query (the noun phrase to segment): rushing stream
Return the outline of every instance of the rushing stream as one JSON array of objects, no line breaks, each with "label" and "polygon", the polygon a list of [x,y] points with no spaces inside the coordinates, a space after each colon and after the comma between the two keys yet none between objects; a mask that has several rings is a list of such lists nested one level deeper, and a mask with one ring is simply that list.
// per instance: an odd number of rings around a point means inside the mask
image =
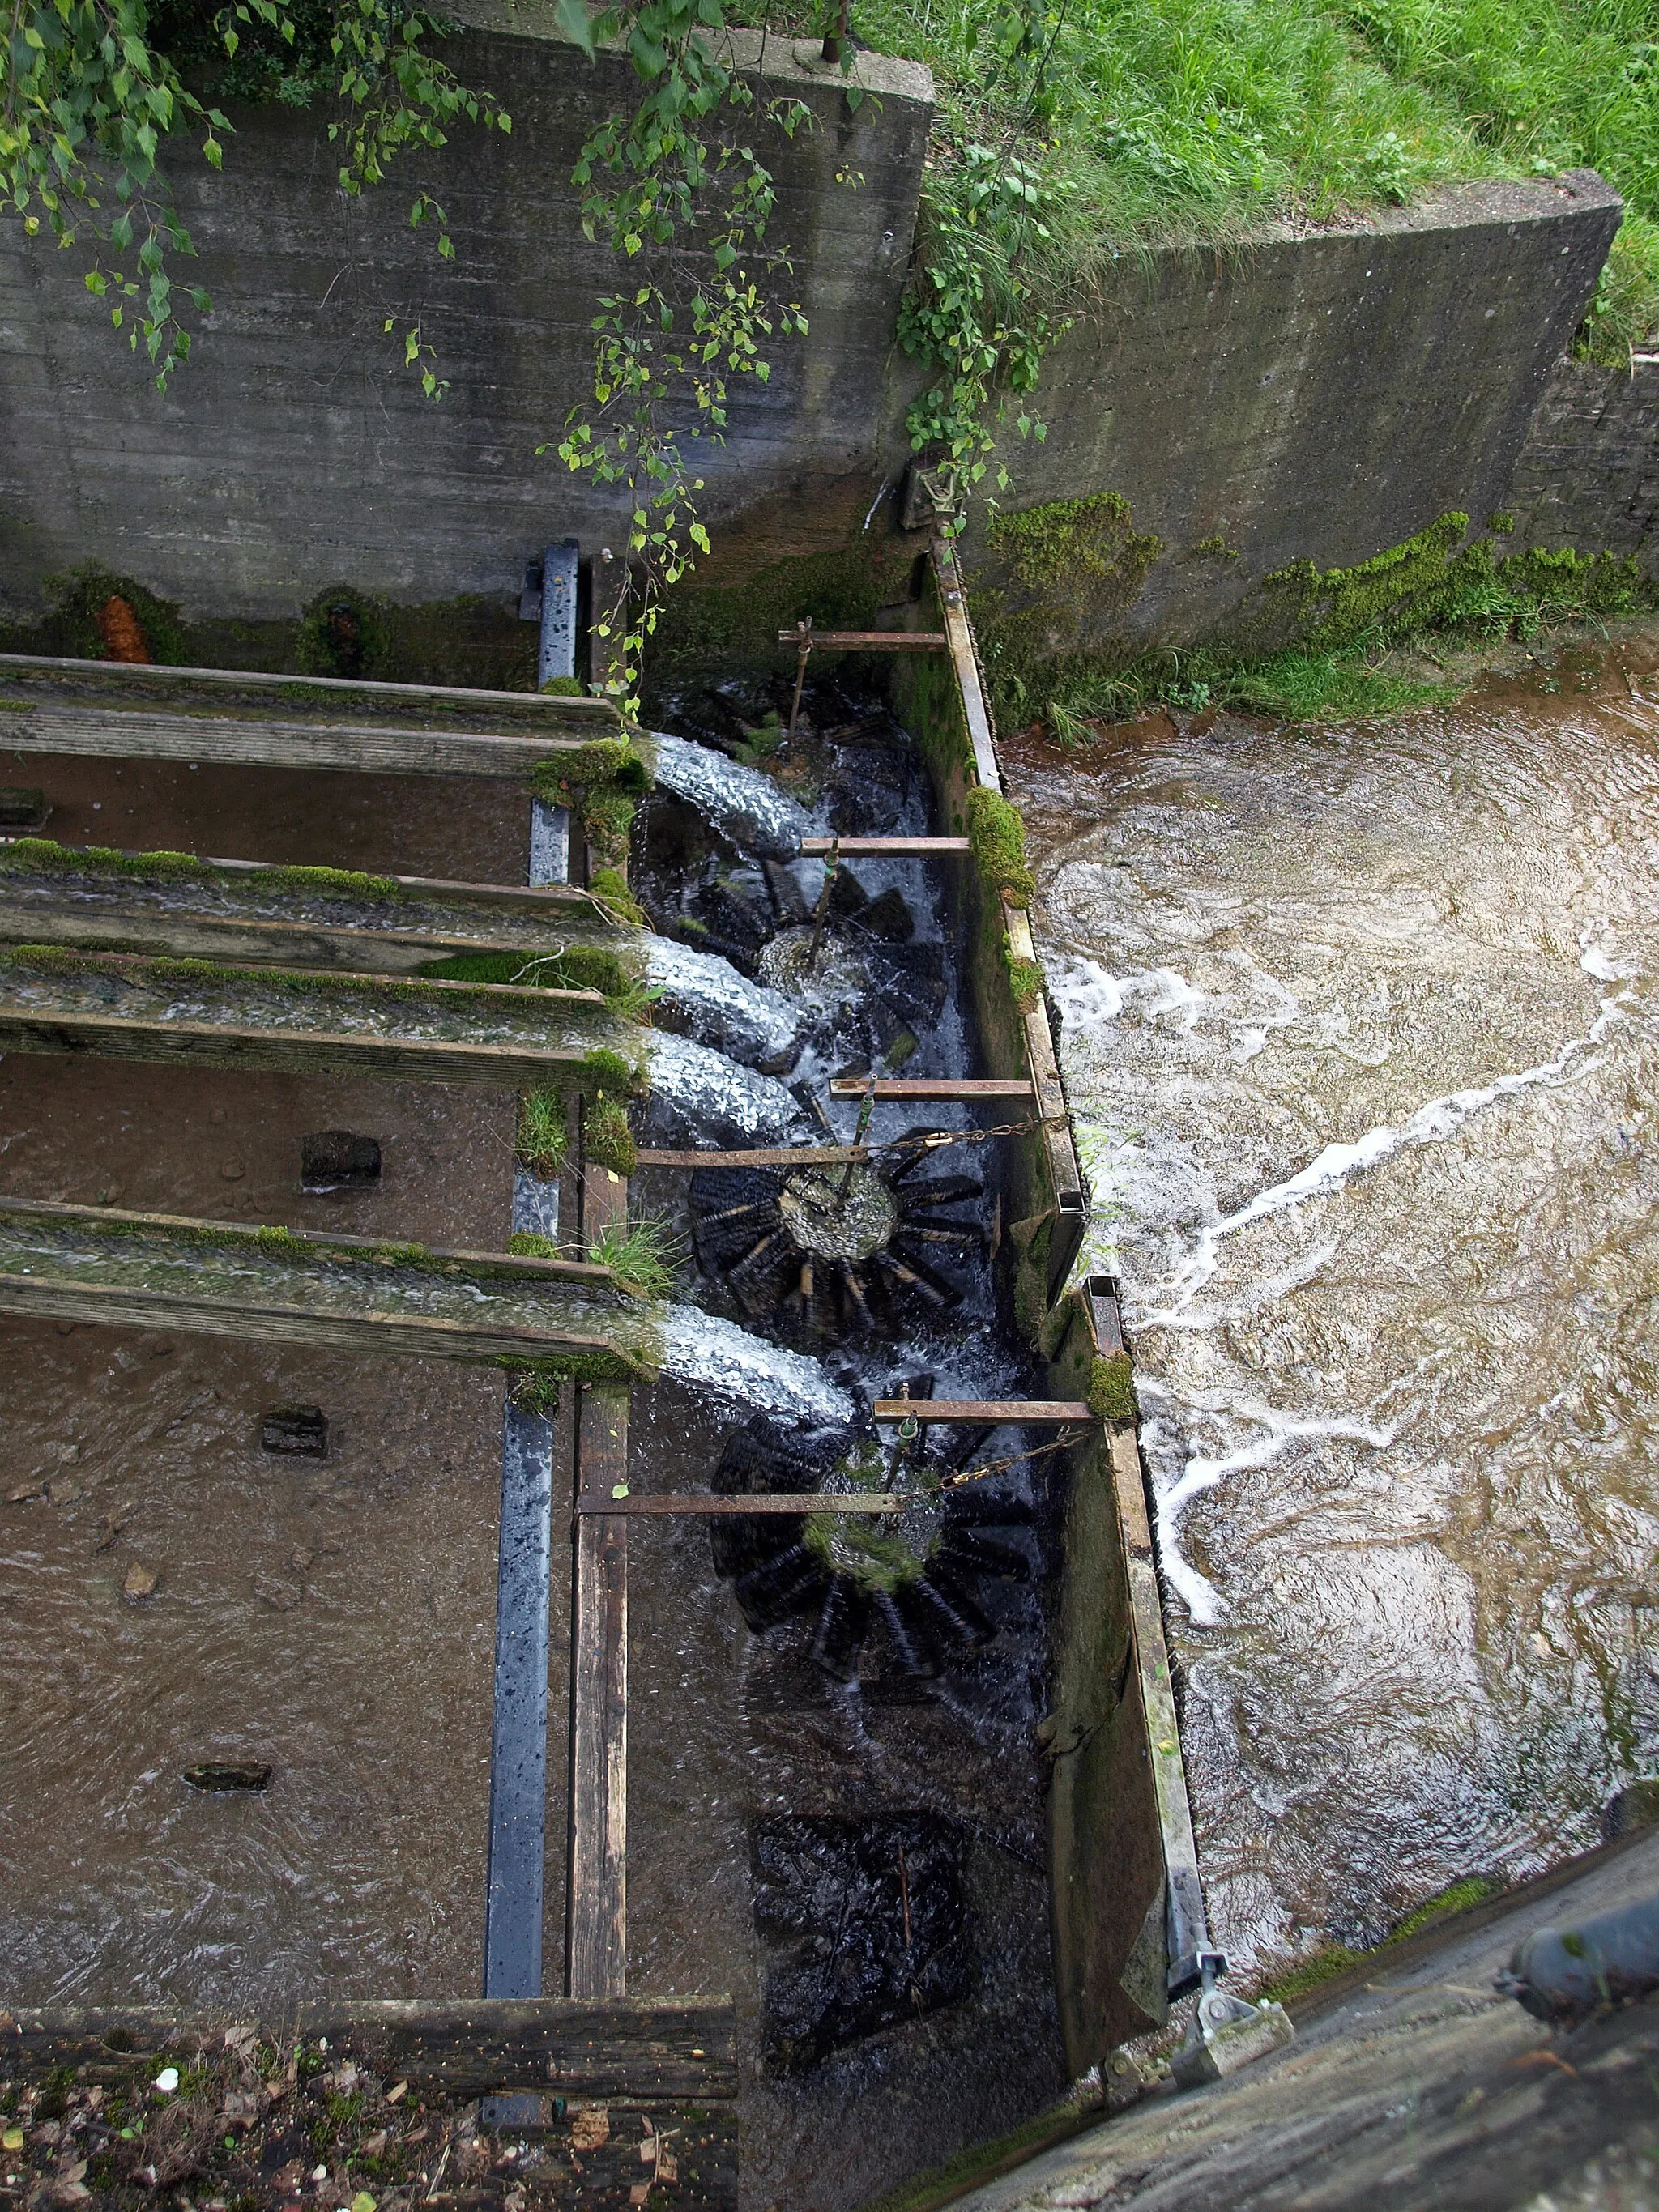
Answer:
[{"label": "rushing stream", "polygon": [[1133,1337],[1206,1888],[1218,1939],[1243,1964],[1334,1937],[1373,1941],[1414,1903],[1477,1869],[1516,1876],[1596,1839],[1600,1806],[1659,1749],[1652,1339],[1659,1159],[1659,696],[1650,647],[1486,685],[1455,710],[1317,730],[1276,728],[1226,717],[1142,723],[1084,758],[1013,749],[1008,787],[1025,810],[1039,878],[1039,932],[1063,1026],[1061,1060],[1096,1194],[1091,1258],[1121,1275]]}]

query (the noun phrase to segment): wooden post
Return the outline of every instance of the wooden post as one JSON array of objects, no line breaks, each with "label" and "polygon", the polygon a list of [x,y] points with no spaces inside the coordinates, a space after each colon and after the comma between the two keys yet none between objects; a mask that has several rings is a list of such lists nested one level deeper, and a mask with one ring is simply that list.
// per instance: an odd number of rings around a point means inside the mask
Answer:
[{"label": "wooden post", "polygon": [[[626,1991],[627,1632],[628,1519],[599,1510],[627,1480],[629,1393],[614,1386],[582,1385],[578,1410],[577,1459],[571,1684],[571,1776],[569,1883],[567,1922],[567,1993],[571,1998],[601,1999],[623,1996]],[[582,1176],[582,1241],[589,1248],[606,1224],[626,1219],[627,1181],[605,1168],[586,1162]]]}]

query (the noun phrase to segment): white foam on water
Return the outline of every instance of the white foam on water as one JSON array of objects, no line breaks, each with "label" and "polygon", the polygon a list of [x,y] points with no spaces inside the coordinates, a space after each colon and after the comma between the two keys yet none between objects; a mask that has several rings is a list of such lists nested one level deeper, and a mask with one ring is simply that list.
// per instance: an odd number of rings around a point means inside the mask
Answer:
[{"label": "white foam on water", "polygon": [[664,1324],[663,1371],[690,1385],[732,1401],[747,1413],[763,1412],[781,1418],[823,1423],[850,1424],[856,1412],[850,1396],[834,1383],[817,1361],[754,1337],[731,1322],[690,1306],[670,1306]]},{"label": "white foam on water", "polygon": [[647,1043],[648,1076],[653,1093],[672,1107],[686,1127],[701,1140],[717,1142],[736,1135],[759,1144],[781,1141],[805,1121],[803,1111],[789,1091],[776,1079],[742,1066],[716,1050],[665,1031],[653,1030]]},{"label": "white foam on water", "polygon": [[797,854],[808,823],[805,811],[763,772],[732,761],[712,749],[668,733],[651,732],[654,783],[693,805],[719,828],[763,857],[788,861]]},{"label": "white foam on water", "polygon": [[795,1055],[803,1014],[780,994],[744,978],[726,957],[653,935],[646,943],[647,983],[660,990],[667,1005],[691,1024],[700,1042],[775,1072],[789,1066]]}]

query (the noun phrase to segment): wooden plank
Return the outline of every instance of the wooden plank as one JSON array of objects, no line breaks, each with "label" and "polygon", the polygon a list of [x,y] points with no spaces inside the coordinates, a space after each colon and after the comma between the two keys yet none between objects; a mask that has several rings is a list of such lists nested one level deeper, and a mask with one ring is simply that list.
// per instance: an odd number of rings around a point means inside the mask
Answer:
[{"label": "wooden plank", "polygon": [[965,592],[951,540],[939,533],[932,539],[931,556],[953,668],[956,675],[977,776],[981,786],[1001,794],[1002,780],[994,747],[993,726],[981,676],[977,652],[968,616]]},{"label": "wooden plank", "polygon": [[[627,1708],[628,1705],[628,1531],[626,1516],[596,1510],[628,1483],[629,1395],[624,1389],[583,1386],[578,1410],[571,1703],[572,1769],[566,1987],[570,1997],[619,1998],[626,1989]],[[585,1160],[582,1176],[582,1242],[590,1249],[605,1226],[627,1221],[628,1183],[611,1170]]]},{"label": "wooden plank", "polygon": [[804,633],[792,628],[777,633],[780,645],[798,646],[804,642],[814,650],[854,651],[940,652],[948,648],[948,634],[895,631],[825,631],[814,629]]},{"label": "wooden plank", "polygon": [[272,698],[301,706],[359,701],[366,707],[409,714],[426,711],[447,718],[472,714],[556,730],[567,725],[583,739],[620,728],[620,717],[612,702],[598,698],[342,678],[155,664],[131,664],[55,656],[0,653],[0,684],[7,696],[33,685],[40,691],[102,694],[112,699],[178,698],[198,691],[210,702],[217,695],[240,693],[244,702],[262,690]]},{"label": "wooden plank", "polygon": [[837,850],[842,858],[884,855],[896,856],[916,855],[924,857],[952,854],[966,854],[971,850],[971,841],[965,836],[912,837],[804,837],[799,848],[801,857],[825,856]]},{"label": "wooden plank", "polygon": [[0,1008],[0,1050],[49,1055],[90,1055],[161,1064],[179,1061],[258,1071],[330,1075],[350,1073],[505,1087],[532,1084],[559,1066],[579,1066],[584,1055],[577,1050],[454,1042],[447,1040],[385,1038],[311,1030],[297,1031],[157,1019],[145,1022],[81,1012],[41,1012]]},{"label": "wooden plank", "polygon": [[944,1100],[960,1099],[1032,1099],[1033,1089],[1028,1078],[957,1079],[881,1079],[871,1083],[866,1078],[851,1077],[832,1079],[830,1086],[832,1097],[860,1097],[872,1093],[876,1099]]},{"label": "wooden plank", "polygon": [[[0,1218],[14,1217],[106,1227],[112,1223],[198,1241],[204,1232],[236,1243],[252,1240],[258,1230],[247,1224],[198,1217],[184,1217],[56,1200],[37,1200],[0,1193]],[[608,1270],[585,1261],[449,1247],[421,1248],[431,1261],[452,1263],[461,1272],[473,1271],[505,1279],[562,1280],[602,1287],[611,1281]],[[281,1232],[289,1245],[325,1257],[331,1253],[385,1255],[392,1246],[389,1239],[337,1232],[285,1229]]]},{"label": "wooden plank", "polygon": [[[1046,1004],[1041,998],[1022,1018],[1035,1100],[1042,1124],[1041,1138],[1056,1212],[1049,1243],[1048,1297],[1057,1297],[1069,1277],[1087,1226],[1089,1205],[1076,1151]],[[1036,957],[1028,913],[1004,898],[1001,904],[1011,956],[1035,963]]]},{"label": "wooden plank", "polygon": [[[331,2046],[362,2050],[379,2071],[409,2080],[412,2089],[443,2090],[463,2098],[495,2091],[538,2091],[585,2098],[731,2101],[738,2090],[735,2012],[727,1997],[699,1997],[585,2002],[570,1999],[306,2002],[280,2008],[267,2022],[276,2036],[327,2037]],[[220,2038],[226,2018],[159,2007],[100,2007],[13,2008],[0,2013],[0,2057],[9,2047],[45,2063],[122,2069],[139,2055]]]},{"label": "wooden plank", "polygon": [[377,1356],[399,1355],[521,1366],[570,1354],[610,1352],[643,1373],[652,1370],[658,1340],[649,1315],[589,1269],[573,1278],[565,1263],[541,1262],[548,1275],[527,1275],[516,1256],[487,1256],[473,1264],[423,1253],[404,1259],[394,1246],[358,1255],[313,1239],[262,1243],[253,1229],[206,1223],[175,1223],[176,1234],[153,1228],[150,1218],[8,1200],[0,1203],[0,1310],[99,1325],[173,1328],[256,1342],[297,1343]]},{"label": "wooden plank", "polygon": [[951,1423],[991,1426],[1010,1424],[1054,1425],[1079,1423],[1097,1427],[1097,1419],[1085,1402],[1054,1401],[961,1401],[899,1399],[876,1401],[872,1411],[875,1420],[897,1422],[908,1416],[921,1423]]},{"label": "wooden plank", "polygon": [[827,1495],[821,1493],[763,1493],[735,1496],[689,1493],[675,1495],[631,1495],[620,1500],[606,1496],[578,1496],[575,1510],[578,1515],[618,1515],[672,1517],[718,1516],[791,1515],[831,1513],[881,1515],[899,1513],[913,1498],[909,1494]]}]

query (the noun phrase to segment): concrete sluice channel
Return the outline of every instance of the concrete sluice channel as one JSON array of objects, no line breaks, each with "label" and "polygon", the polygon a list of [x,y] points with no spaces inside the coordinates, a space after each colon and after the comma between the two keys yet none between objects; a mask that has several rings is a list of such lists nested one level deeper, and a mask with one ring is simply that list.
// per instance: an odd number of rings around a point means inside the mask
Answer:
[{"label": "concrete sluice channel", "polygon": [[[744,2204],[832,2212],[1052,2105],[1067,2078],[1053,1979],[1042,1749],[1066,1459],[1012,1429],[876,1429],[876,1398],[1013,1401],[1042,1395],[1041,1371],[1007,1321],[1006,1142],[923,1144],[1006,1118],[975,1103],[878,1101],[867,1124],[871,1164],[810,1170],[641,1166],[629,1202],[677,1240],[679,1288],[637,1357],[659,1381],[634,1391],[625,1483],[636,1494],[826,1489],[930,1492],[897,1514],[634,1520],[629,1589],[628,1997],[729,1990],[738,2008]],[[486,1367],[49,1316],[0,1316],[5,1457],[0,1651],[9,1714],[0,1810],[0,1978],[8,2004],[148,2003],[274,2014],[298,1998],[469,1997],[480,1987],[505,1378]],[[656,1149],[862,1141],[861,1100],[829,1096],[832,1078],[960,1078],[986,1066],[952,917],[951,860],[788,859],[800,835],[919,836],[937,827],[938,803],[919,754],[880,697],[830,678],[808,685],[799,733],[761,780],[729,771],[720,746],[777,702],[763,687],[687,696],[635,833],[631,888],[655,927],[632,974],[653,994],[649,1094],[632,1109],[638,1142]],[[499,1255],[527,1216],[512,1090],[489,1082],[117,1059],[40,1043],[0,1058],[0,1176],[7,1197]],[[34,755],[50,840],[486,884],[530,872],[530,809],[501,783],[73,757]],[[157,1028],[200,1015],[204,986],[143,971],[99,883],[58,854],[43,878],[0,869],[13,942],[49,903],[79,952],[41,970],[55,1019],[137,1005]],[[333,963],[410,975],[409,946],[347,963],[353,931],[378,926],[359,899],[218,878],[187,902],[231,931],[337,932]],[[544,1941],[549,1990],[562,1949],[571,1593],[555,1475]],[[118,1273],[129,1256],[82,1220],[47,1231],[10,1223],[3,1262]],[[536,1027],[535,992],[478,986],[465,1018],[490,1042]],[[532,922],[441,912],[444,941],[519,957]],[[589,1049],[613,1017],[592,994],[554,1006],[556,1051]],[[498,1285],[398,1291],[411,1310],[511,1302]],[[269,1766],[263,1792],[193,1789],[185,1771]],[[440,998],[409,1001],[421,1037],[450,1037],[459,1018]],[[248,1029],[286,1018],[255,976]],[[254,1261],[202,1247],[204,1271],[258,1273]],[[170,893],[134,893],[155,930]]]}]

